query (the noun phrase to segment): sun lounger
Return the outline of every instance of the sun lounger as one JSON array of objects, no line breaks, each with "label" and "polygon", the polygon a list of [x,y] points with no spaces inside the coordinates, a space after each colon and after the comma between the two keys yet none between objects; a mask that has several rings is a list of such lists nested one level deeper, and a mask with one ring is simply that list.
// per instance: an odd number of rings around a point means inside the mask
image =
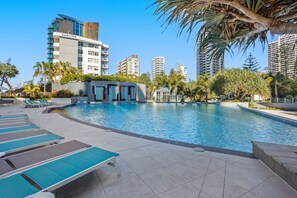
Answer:
[{"label": "sun lounger", "polygon": [[37,108],[45,106],[45,105],[38,103],[40,104],[38,104],[33,101],[27,100],[22,101],[25,103],[25,108]]},{"label": "sun lounger", "polygon": [[17,117],[15,118],[6,118],[0,119],[0,123],[17,122],[22,121],[29,121],[29,118],[27,117]]},{"label": "sun lounger", "polygon": [[38,147],[46,145],[51,145],[49,144],[58,143],[61,139],[65,139],[64,138],[58,135],[50,133],[51,134],[45,134],[43,135],[26,138],[16,140],[2,143],[0,143],[0,157],[2,157],[9,154],[18,152],[20,151]]},{"label": "sun lounger", "polygon": [[[18,174],[13,175],[2,179],[0,179],[0,197],[3,198],[12,198],[10,197],[19,198],[24,197],[44,191],[52,191],[78,178],[83,176],[105,164],[112,162],[116,163],[115,159],[119,154],[108,151],[96,147],[92,147],[84,150],[44,164],[29,169]],[[26,180],[29,179],[30,183]],[[38,186],[38,190],[36,187],[33,186]]]},{"label": "sun lounger", "polygon": [[38,129],[39,127],[34,124],[27,124],[29,125],[17,126],[6,128],[4,128],[0,129],[0,135],[3,134],[9,133],[20,132],[28,130]]},{"label": "sun lounger", "polygon": [[12,123],[0,124],[0,129],[8,128],[20,126],[32,125],[34,123],[28,122],[26,123]]},{"label": "sun lounger", "polygon": [[31,137],[36,136],[47,134],[51,133],[50,132],[45,130],[36,130],[32,131],[27,131],[20,133],[9,133],[0,135],[0,143],[11,141],[19,139]]},{"label": "sun lounger", "polygon": [[1,122],[0,120],[0,127],[5,125],[12,124],[25,124],[23,125],[30,123],[29,120],[10,120],[12,121]]},{"label": "sun lounger", "polygon": [[0,115],[0,119],[15,118],[21,118],[28,117],[27,114],[17,114],[15,115]]},{"label": "sun lounger", "polygon": [[47,105],[45,106],[57,105],[57,103],[55,102],[50,102],[44,99],[40,99],[40,101],[39,99],[40,103]]},{"label": "sun lounger", "polygon": [[5,177],[14,173],[22,170],[27,169],[33,166],[40,165],[41,163],[45,163],[52,160],[66,156],[85,148],[91,147],[90,145],[74,140],[73,141],[62,143],[47,147],[44,147],[37,149],[13,155],[0,159],[0,178]]}]

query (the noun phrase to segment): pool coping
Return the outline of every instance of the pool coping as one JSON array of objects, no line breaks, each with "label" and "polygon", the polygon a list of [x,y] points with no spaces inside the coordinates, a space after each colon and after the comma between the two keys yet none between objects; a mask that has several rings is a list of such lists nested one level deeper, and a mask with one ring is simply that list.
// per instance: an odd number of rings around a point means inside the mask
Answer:
[{"label": "pool coping", "polygon": [[[202,148],[207,151],[215,152],[219,153],[226,154],[243,157],[256,159],[256,158],[253,154],[253,153],[246,152],[233,150],[229,149],[225,149],[216,147],[202,145],[172,140],[167,139],[163,138],[159,138],[151,136],[138,134],[136,133],[126,131],[107,127],[96,124],[91,123],[81,120],[72,117],[61,112],[56,112],[60,115],[70,120],[78,122],[78,123],[97,128],[102,129],[121,134],[143,139],[155,141],[163,143],[169,144],[186,147],[189,148],[194,148],[198,147]],[[55,110],[60,110],[70,106],[77,106],[74,104],[70,104],[66,105],[57,107],[51,107],[46,109],[41,113],[46,114],[50,113]]]},{"label": "pool coping", "polygon": [[261,111],[261,110],[254,109],[246,107],[239,105],[238,106],[239,108],[253,113],[261,116],[275,120],[287,124],[297,127],[297,121],[289,118],[284,118],[286,117],[276,115]]}]

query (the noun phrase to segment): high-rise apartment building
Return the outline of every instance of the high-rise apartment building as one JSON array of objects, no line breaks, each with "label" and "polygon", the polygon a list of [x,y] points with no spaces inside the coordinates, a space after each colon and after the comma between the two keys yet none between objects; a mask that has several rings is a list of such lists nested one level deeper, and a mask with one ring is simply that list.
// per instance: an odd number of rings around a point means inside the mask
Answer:
[{"label": "high-rise apartment building", "polygon": [[196,59],[197,73],[197,78],[202,75],[203,75],[207,74],[209,77],[212,77],[217,73],[224,68],[224,55],[223,55],[219,58],[211,58],[211,55],[207,52],[207,48],[205,49],[200,49],[200,42],[198,39],[197,46],[197,55]]},{"label": "high-rise apartment building", "polygon": [[134,75],[139,76],[140,74],[140,63],[137,55],[132,55],[119,62],[118,65],[118,72],[121,73],[129,75]]},{"label": "high-rise apartment building", "polygon": [[290,78],[294,78],[297,74],[296,66],[297,50],[296,46],[297,38],[297,34],[289,34],[281,36],[280,36],[277,41],[268,44],[268,71],[272,73],[274,75],[279,72],[280,72],[286,75]]},{"label": "high-rise apartment building", "polygon": [[153,79],[158,75],[163,74],[161,73],[165,73],[165,57],[158,56],[160,57],[156,57],[152,59],[152,79]]},{"label": "high-rise apartment building", "polygon": [[187,80],[187,67],[186,66],[181,64],[177,64],[176,67],[175,71],[180,74],[184,76],[186,82]]},{"label": "high-rise apartment building", "polygon": [[71,17],[59,14],[60,18],[56,18],[51,24],[48,28],[48,61],[55,63],[60,61],[65,62],[69,62],[71,66],[82,70],[84,74],[90,74],[95,76],[102,75],[107,75],[108,65],[108,52],[109,46],[104,44],[98,40],[99,24],[95,22],[82,22],[78,20]]}]

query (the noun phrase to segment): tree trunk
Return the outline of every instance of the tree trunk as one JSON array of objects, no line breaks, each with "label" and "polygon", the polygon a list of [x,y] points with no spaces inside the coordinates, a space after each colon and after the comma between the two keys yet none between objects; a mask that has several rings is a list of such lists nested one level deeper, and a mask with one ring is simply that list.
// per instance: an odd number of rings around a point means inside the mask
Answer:
[{"label": "tree trunk", "polygon": [[46,93],[46,75],[44,75],[44,97]]},{"label": "tree trunk", "polygon": [[14,94],[12,87],[12,86],[9,82],[7,78],[4,79],[6,80],[4,80],[7,85],[9,88],[9,93],[11,97],[13,92]]},{"label": "tree trunk", "polygon": [[275,83],[275,97],[278,98],[278,94],[277,83]]},{"label": "tree trunk", "polygon": [[207,103],[208,101],[208,92],[206,87],[205,94],[206,92],[206,96],[205,99]]}]

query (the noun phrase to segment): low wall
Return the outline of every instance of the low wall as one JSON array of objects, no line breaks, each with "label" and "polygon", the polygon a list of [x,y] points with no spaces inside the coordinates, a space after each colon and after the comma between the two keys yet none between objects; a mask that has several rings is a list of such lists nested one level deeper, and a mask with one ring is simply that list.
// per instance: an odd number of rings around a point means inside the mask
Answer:
[{"label": "low wall", "polygon": [[297,110],[297,103],[258,103],[260,104],[267,107],[280,109],[284,110],[288,110],[295,111]]},{"label": "low wall", "polygon": [[54,92],[62,90],[68,90],[72,92],[76,95],[79,95],[80,90],[84,91],[83,92],[83,94],[87,94],[87,83],[85,82],[70,82],[70,83],[63,85],[62,85],[59,83],[52,83],[52,92]]},{"label": "low wall", "polygon": [[52,98],[51,101],[54,102],[58,103],[59,104],[71,104],[71,98]]},{"label": "low wall", "polygon": [[248,107],[248,103],[246,102],[221,102],[219,103],[221,106],[232,107],[237,107],[239,105],[246,107]]},{"label": "low wall", "polygon": [[136,94],[137,92],[136,97],[136,101],[141,102],[147,101],[146,100],[147,96],[146,98],[147,90],[146,85],[142,84],[136,84]]}]

